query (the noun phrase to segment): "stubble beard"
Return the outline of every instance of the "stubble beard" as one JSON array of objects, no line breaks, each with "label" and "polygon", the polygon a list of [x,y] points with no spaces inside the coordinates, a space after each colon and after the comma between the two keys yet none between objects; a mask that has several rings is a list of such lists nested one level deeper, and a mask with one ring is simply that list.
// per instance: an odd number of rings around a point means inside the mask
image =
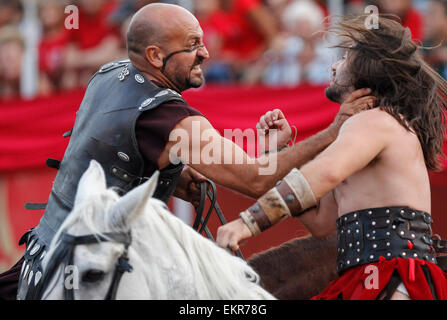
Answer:
[{"label": "stubble beard", "polygon": [[193,64],[195,65],[188,70],[187,76],[183,76],[186,72],[185,70],[181,70],[177,69],[169,78],[175,79],[176,81],[175,82],[178,87],[183,91],[187,90],[191,88],[199,88],[203,85],[204,81],[204,79],[203,70],[200,75],[193,75],[191,74],[195,71],[193,69],[196,64]]},{"label": "stubble beard", "polygon": [[334,84],[325,89],[325,94],[326,96],[330,101],[341,104],[343,101],[342,102],[342,98],[344,95],[343,88],[340,87]]}]

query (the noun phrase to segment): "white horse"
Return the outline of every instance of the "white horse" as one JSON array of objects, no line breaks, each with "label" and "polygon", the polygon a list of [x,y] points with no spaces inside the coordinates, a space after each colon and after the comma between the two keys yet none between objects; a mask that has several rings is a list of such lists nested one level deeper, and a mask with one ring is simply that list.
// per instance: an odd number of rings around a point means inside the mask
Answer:
[{"label": "white horse", "polygon": [[[104,237],[112,233],[127,234],[130,230],[132,241],[128,248],[128,262],[134,269],[130,272],[124,272],[116,291],[116,299],[242,299],[276,299],[259,285],[259,276],[245,261],[232,255],[195,231],[168,211],[166,205],[152,196],[157,184],[158,172],[150,180],[130,192],[121,198],[111,189],[107,189],[103,170],[97,161],[92,161],[89,167],[80,180],[73,210],[64,222],[52,241],[50,249],[42,262],[44,273],[59,245],[64,245],[62,239],[65,234],[76,236],[91,234]],[[125,245],[110,239],[106,241],[75,245],[73,253],[72,267],[67,269],[59,266],[47,280],[43,290],[42,299],[64,299],[64,286],[71,285],[74,289],[73,299],[104,299],[111,285],[115,268],[118,260],[125,250]],[[70,279],[64,273],[72,272]]]}]

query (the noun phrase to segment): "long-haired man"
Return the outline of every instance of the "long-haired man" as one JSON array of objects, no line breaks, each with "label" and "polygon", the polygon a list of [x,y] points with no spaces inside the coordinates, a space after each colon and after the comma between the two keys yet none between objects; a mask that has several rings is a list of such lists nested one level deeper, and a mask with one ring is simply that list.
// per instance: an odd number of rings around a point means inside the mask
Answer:
[{"label": "long-haired man", "polygon": [[[369,87],[377,99],[375,106],[352,117],[343,125],[336,141],[312,161],[298,169],[294,169],[276,187],[260,198],[256,204],[241,214],[241,218],[219,229],[217,240],[220,246],[238,248],[240,242],[263,231],[287,217],[297,217],[315,237],[324,237],[337,231],[337,267],[340,277],[329,285],[316,299],[447,299],[447,276],[437,264],[431,232],[432,225],[430,195],[429,170],[438,168],[444,138],[447,89],[446,83],[419,55],[419,47],[412,39],[410,31],[394,20],[381,16],[378,29],[368,28],[365,16],[341,21],[333,31],[340,39],[344,57],[332,66],[333,78],[326,94],[329,99],[339,102],[344,101],[351,92],[358,88]],[[259,125],[264,128],[275,126],[275,121],[286,121],[280,111],[266,113]]]}]

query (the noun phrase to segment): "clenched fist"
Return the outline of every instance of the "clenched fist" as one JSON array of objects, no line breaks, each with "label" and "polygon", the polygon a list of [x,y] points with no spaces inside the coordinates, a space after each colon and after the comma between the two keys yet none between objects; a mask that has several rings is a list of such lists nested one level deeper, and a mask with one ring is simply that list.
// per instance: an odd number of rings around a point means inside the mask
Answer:
[{"label": "clenched fist", "polygon": [[260,140],[261,144],[261,149],[265,151],[274,151],[281,147],[286,146],[291,140],[292,130],[282,111],[280,109],[276,109],[272,111],[269,111],[261,117],[259,121],[256,126],[259,134],[265,138]]}]

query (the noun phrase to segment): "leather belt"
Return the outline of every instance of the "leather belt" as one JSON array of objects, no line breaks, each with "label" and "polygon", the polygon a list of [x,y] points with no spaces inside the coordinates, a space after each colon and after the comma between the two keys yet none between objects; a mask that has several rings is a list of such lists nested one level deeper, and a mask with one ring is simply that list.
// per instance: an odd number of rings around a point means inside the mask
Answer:
[{"label": "leather belt", "polygon": [[431,227],[433,221],[430,214],[406,207],[385,207],[383,208],[366,209],[346,214],[336,220],[338,233],[337,240],[338,255],[337,260],[337,272],[340,274],[352,267],[380,261],[384,259],[389,260],[397,257],[422,259],[437,264]]}]

